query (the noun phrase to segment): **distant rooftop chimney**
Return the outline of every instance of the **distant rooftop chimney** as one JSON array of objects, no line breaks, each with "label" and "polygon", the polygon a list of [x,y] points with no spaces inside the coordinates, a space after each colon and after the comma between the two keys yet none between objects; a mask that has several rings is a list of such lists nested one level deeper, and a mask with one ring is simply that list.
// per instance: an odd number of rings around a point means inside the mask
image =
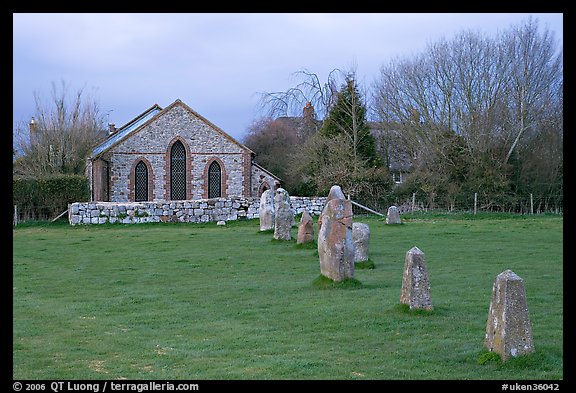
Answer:
[{"label": "distant rooftop chimney", "polygon": [[314,108],[311,103],[312,102],[308,101],[303,109],[303,117],[306,119],[313,119],[314,117]]},{"label": "distant rooftop chimney", "polygon": [[108,125],[109,129],[108,134],[110,135],[114,134],[117,130],[114,123],[109,123]]},{"label": "distant rooftop chimney", "polygon": [[32,117],[29,123],[29,128],[30,138],[31,142],[36,136],[37,130],[37,124],[34,117]]}]

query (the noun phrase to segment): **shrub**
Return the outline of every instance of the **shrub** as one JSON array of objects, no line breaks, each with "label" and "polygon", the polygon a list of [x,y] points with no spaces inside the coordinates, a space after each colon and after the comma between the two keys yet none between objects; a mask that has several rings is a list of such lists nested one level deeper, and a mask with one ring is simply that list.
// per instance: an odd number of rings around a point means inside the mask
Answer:
[{"label": "shrub", "polygon": [[89,192],[88,181],[85,176],[75,175],[51,175],[39,178],[25,177],[17,177],[13,178],[13,205],[18,206],[19,214],[25,219],[46,219],[56,216],[66,210],[69,203],[89,200]]}]

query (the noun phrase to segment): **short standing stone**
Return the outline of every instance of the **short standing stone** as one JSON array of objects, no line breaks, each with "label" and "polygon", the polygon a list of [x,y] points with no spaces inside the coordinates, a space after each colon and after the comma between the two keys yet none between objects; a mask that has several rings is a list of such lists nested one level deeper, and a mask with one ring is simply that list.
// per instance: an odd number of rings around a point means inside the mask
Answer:
[{"label": "short standing stone", "polygon": [[260,227],[260,231],[264,231],[274,229],[275,222],[274,199],[274,195],[273,191],[268,189],[263,192],[260,199],[259,213]]},{"label": "short standing stone", "polygon": [[352,234],[354,246],[354,262],[363,262],[368,261],[369,257],[369,252],[370,230],[368,224],[357,222],[352,223]]},{"label": "short standing stone", "polygon": [[217,225],[220,226],[224,226],[226,225],[226,221],[222,220],[218,221],[217,220]]},{"label": "short standing stone", "polygon": [[290,207],[290,198],[288,193],[284,188],[279,188],[275,191],[274,202],[275,211],[274,226],[274,239],[283,240],[291,240],[291,230],[293,222],[293,213]]},{"label": "short standing stone", "polygon": [[432,310],[433,308],[430,292],[430,286],[427,268],[426,264],[425,255],[418,247],[414,247],[406,253],[403,275],[402,286],[400,299],[400,303],[408,305],[410,309],[421,309]]},{"label": "short standing stone", "polygon": [[534,351],[532,335],[523,280],[511,270],[506,270],[497,276],[494,282],[485,335],[484,345],[487,349],[500,355],[501,359],[505,361],[512,357],[527,354]]},{"label": "short standing stone", "polygon": [[341,281],[348,278],[352,278],[354,274],[354,246],[352,238],[352,223],[353,215],[351,202],[346,199],[340,187],[336,185],[331,188],[325,205],[321,214],[321,220],[322,224],[318,233],[318,250],[320,261],[321,274],[335,281]]},{"label": "short standing stone", "polygon": [[302,244],[314,241],[314,233],[313,220],[307,210],[304,210],[302,214],[301,220],[298,226],[297,244]]},{"label": "short standing stone", "polygon": [[387,224],[401,224],[401,220],[398,208],[395,206],[390,206],[387,212],[386,223]]}]

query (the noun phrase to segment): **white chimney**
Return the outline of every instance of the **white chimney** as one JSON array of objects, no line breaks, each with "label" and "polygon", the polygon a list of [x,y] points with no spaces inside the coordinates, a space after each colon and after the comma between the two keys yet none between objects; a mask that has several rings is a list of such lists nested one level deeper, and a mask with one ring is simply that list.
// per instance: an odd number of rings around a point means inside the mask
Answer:
[{"label": "white chimney", "polygon": [[32,117],[29,124],[30,141],[32,141],[35,137],[36,139],[37,129],[37,124],[34,117]]}]

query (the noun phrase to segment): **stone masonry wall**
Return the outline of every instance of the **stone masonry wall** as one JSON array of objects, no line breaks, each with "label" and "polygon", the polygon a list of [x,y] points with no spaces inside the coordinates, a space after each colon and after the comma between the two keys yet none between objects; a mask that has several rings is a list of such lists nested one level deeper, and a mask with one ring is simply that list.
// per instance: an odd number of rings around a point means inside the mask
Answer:
[{"label": "stone masonry wall", "polygon": [[189,174],[187,186],[188,199],[197,199],[206,198],[205,191],[207,189],[205,172],[212,161],[217,159],[222,168],[223,183],[222,192],[223,197],[234,195],[245,195],[250,188],[246,178],[249,173],[245,173],[245,165],[249,164],[250,158],[244,149],[180,106],[177,106],[140,130],[137,136],[126,139],[111,149],[111,176],[110,199],[117,202],[130,202],[129,184],[135,163],[142,159],[150,164],[149,176],[153,179],[152,188],[152,200],[165,200],[170,199],[168,187],[169,172],[170,146],[178,140],[182,142],[186,150],[186,169]]},{"label": "stone masonry wall", "polygon": [[[69,205],[68,216],[70,225],[89,224],[120,223],[128,224],[152,222],[186,222],[195,223],[259,218],[259,208],[260,198],[249,198],[237,196],[233,197],[182,201],[125,202],[76,202]],[[306,209],[312,215],[319,215],[326,201],[326,197],[304,197],[290,196],[291,208],[295,214],[300,214]]]}]

